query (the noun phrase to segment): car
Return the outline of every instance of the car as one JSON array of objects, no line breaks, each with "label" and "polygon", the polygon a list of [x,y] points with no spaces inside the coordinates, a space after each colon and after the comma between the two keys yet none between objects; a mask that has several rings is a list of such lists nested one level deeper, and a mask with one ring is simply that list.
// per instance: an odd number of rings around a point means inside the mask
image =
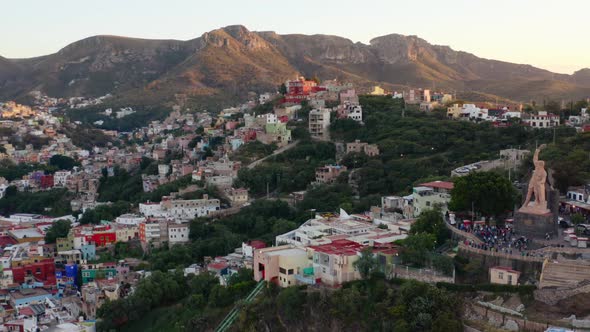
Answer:
[{"label": "car", "polygon": [[580,232],[582,234],[588,236],[590,236],[590,225],[588,224],[579,224],[576,226],[576,230]]},{"label": "car", "polygon": [[572,221],[567,220],[562,217],[558,217],[558,225],[563,228],[568,228],[572,227],[571,222]]}]

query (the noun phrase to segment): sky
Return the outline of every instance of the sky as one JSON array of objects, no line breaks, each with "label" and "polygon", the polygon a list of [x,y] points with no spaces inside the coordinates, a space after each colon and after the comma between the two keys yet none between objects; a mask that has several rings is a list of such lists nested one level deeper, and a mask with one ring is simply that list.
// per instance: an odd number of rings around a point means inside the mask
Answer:
[{"label": "sky", "polygon": [[186,40],[198,37],[205,32],[228,25],[242,24],[252,31],[274,31],[278,33],[327,34],[342,36],[357,42],[368,43],[372,38],[393,33],[418,36],[433,44],[449,46],[454,49],[469,52],[484,58],[529,64],[556,72],[569,74],[582,68],[590,67],[590,45],[587,34],[590,29],[587,16],[590,11],[590,0],[423,0],[419,1],[377,0],[367,1],[337,0],[301,0],[297,1],[245,0],[63,0],[6,0],[2,5],[0,44],[0,55],[9,58],[33,57],[53,53],[73,42],[94,35],[116,35],[129,37]]}]

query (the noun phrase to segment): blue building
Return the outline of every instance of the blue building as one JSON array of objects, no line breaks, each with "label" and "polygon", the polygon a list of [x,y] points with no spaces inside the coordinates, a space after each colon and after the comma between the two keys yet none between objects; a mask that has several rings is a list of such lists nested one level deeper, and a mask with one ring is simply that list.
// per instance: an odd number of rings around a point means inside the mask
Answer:
[{"label": "blue building", "polygon": [[46,299],[50,299],[54,296],[51,293],[44,289],[40,288],[31,288],[29,289],[23,289],[15,291],[10,294],[10,304],[14,307],[21,306],[25,306],[34,303],[40,303],[45,302]]}]

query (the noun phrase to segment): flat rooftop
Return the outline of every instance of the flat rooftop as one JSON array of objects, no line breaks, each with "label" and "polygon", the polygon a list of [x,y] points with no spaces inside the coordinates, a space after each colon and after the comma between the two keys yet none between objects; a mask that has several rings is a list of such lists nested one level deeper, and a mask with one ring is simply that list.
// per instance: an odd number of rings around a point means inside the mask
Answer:
[{"label": "flat rooftop", "polygon": [[43,236],[37,229],[31,228],[28,228],[24,229],[19,229],[11,230],[8,232],[14,236],[14,237],[19,239],[32,238],[42,238]]},{"label": "flat rooftop", "polygon": [[40,288],[32,288],[28,289],[24,289],[11,293],[11,297],[16,298],[14,299],[19,299],[36,296],[41,296],[46,295],[50,296],[51,295],[47,290]]},{"label": "flat rooftop", "polygon": [[293,256],[306,255],[306,251],[302,249],[296,248],[287,248],[289,249],[285,249],[267,252],[266,254],[270,256],[278,256],[276,255],[285,256]]}]

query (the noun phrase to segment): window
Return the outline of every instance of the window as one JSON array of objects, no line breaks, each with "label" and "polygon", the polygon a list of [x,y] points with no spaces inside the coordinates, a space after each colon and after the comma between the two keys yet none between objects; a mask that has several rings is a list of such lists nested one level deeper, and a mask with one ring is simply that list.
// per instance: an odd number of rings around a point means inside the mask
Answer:
[{"label": "window", "polygon": [[279,269],[280,274],[286,274],[287,272],[285,271],[287,270],[281,267]]},{"label": "window", "polygon": [[503,280],[503,272],[499,272],[498,275],[498,279]]},{"label": "window", "polygon": [[288,275],[292,275],[294,272],[294,270],[293,269],[289,269],[288,271]]}]

